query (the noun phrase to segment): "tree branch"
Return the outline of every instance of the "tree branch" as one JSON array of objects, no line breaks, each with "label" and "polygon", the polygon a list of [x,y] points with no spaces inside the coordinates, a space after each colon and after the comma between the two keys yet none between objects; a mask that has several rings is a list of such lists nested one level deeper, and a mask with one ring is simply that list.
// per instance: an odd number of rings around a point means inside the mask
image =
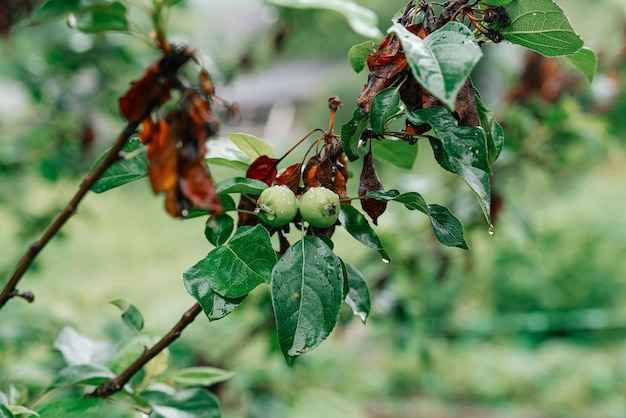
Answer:
[{"label": "tree branch", "polygon": [[195,303],[190,309],[185,312],[177,323],[171,328],[169,332],[158,341],[155,345],[150,348],[145,350],[134,362],[118,375],[97,387],[93,392],[86,395],[86,397],[95,397],[106,398],[121,390],[140,369],[147,363],[162,351],[179,338],[183,330],[202,312],[202,308],[199,303]]},{"label": "tree branch", "polygon": [[[76,211],[78,206],[81,201],[101,175],[115,162],[119,160],[120,152],[126,142],[137,129],[139,122],[132,122],[127,125],[105,156],[84,178],[80,185],[78,190],[69,202],[57,216],[48,226],[39,239],[32,243],[29,247],[27,251],[20,260],[14,272],[5,285],[0,293],[0,309],[5,305],[8,300],[15,296],[24,296],[18,292],[16,288],[18,283],[30,266],[38,254],[45,246],[58,232],[65,223]],[[35,297],[25,298],[31,302]]]}]

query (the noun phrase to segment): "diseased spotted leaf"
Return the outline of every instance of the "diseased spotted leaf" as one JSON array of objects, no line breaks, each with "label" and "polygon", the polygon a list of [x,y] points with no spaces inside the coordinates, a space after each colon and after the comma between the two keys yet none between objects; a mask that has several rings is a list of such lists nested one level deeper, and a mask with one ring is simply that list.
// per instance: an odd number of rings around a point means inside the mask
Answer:
[{"label": "diseased spotted leaf", "polygon": [[278,261],[272,270],[271,288],[272,299],[280,347],[286,359],[290,362],[296,357],[315,348],[330,334],[338,319],[343,293],[343,272],[340,260],[319,237],[309,235],[292,245]]}]

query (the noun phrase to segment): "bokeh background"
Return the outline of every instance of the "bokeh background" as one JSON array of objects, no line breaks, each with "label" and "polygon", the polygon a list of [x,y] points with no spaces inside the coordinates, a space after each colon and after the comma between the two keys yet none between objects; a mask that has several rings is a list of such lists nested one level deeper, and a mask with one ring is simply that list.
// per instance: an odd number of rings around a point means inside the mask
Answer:
[{"label": "bokeh background", "polygon": [[[376,228],[393,260],[387,265],[340,231],[336,236],[336,252],[363,272],[372,293],[372,313],[365,326],[347,310],[329,340],[288,368],[277,347],[267,289],[259,289],[230,316],[214,323],[199,317],[169,349],[170,368],[209,365],[234,371],[234,378],[211,388],[220,397],[225,418],[538,417],[626,417],[626,189],[624,63],[626,2],[615,0],[559,1],[584,41],[600,56],[598,72],[592,84],[564,60],[534,60],[538,87],[519,90],[530,58],[519,48],[504,44],[489,46],[473,80],[505,130],[505,149],[495,168],[494,196],[499,202],[495,235],[490,235],[471,192],[460,179],[438,168],[428,147],[422,146],[412,170],[401,170],[381,162],[377,166],[386,188],[420,192],[427,200],[449,206],[464,224],[470,252],[443,247],[432,237],[426,217],[391,206]],[[34,401],[65,363],[52,343],[65,326],[97,341],[121,341],[129,334],[111,300],[124,298],[140,309],[146,320],[145,335],[162,336],[194,302],[184,289],[181,273],[212,249],[204,236],[204,219],[173,220],[164,212],[161,198],[153,196],[145,179],[100,195],[89,194],[76,215],[42,253],[19,287],[36,293],[35,304],[13,300],[0,313],[0,385],[23,388]],[[79,180],[124,124],[117,110],[117,99],[157,56],[141,40],[124,34],[83,35],[60,21],[17,29],[0,44],[0,277],[8,277],[20,255],[74,192]],[[280,154],[311,129],[328,125],[327,98],[336,94],[344,101],[337,124],[348,121],[367,74],[354,74],[346,57],[349,47],[366,39],[352,31],[342,16],[328,11],[279,8],[254,0],[186,1],[172,11],[169,29],[172,39],[198,48],[218,85],[218,95],[241,104],[242,120],[223,125],[222,136],[241,131],[264,137]],[[376,12],[383,33],[404,1],[359,1]],[[227,168],[214,168],[217,180],[237,174]],[[222,138],[208,147],[219,152],[228,142]]]}]

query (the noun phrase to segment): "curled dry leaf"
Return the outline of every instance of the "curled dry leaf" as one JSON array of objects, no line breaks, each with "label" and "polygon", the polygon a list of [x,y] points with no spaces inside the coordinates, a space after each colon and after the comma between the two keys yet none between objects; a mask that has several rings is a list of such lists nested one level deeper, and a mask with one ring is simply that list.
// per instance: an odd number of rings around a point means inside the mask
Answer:
[{"label": "curled dry leaf", "polygon": [[300,183],[301,173],[301,163],[296,163],[286,168],[276,180],[276,185],[284,185],[288,187],[295,194],[297,194]]},{"label": "curled dry leaf", "polygon": [[172,47],[167,50],[159,60],[148,68],[142,78],[131,82],[131,87],[126,94],[119,99],[120,110],[125,119],[131,123],[135,123],[139,122],[151,112],[169,100],[170,96],[170,90],[175,86],[177,74],[179,70],[187,61],[193,57],[193,52],[186,47]]},{"label": "curled dry leaf", "polygon": [[[358,192],[359,196],[362,197],[373,191],[384,191],[383,185],[377,175],[373,159],[371,148],[367,154],[365,154]],[[375,225],[377,225],[377,220],[385,211],[387,206],[387,202],[369,198],[364,199],[360,199],[360,201],[362,208],[370,217]]]}]

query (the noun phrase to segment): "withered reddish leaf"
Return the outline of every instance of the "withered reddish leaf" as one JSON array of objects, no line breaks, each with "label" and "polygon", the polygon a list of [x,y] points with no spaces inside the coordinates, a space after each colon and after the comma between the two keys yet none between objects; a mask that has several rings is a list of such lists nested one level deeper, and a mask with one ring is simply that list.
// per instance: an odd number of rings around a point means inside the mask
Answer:
[{"label": "withered reddish leaf", "polygon": [[140,140],[143,144],[148,144],[152,140],[152,136],[154,135],[157,128],[157,125],[151,116],[144,118],[142,122],[143,128],[139,136]]},{"label": "withered reddish leaf", "polygon": [[[377,175],[373,159],[372,151],[370,150],[364,157],[363,166],[361,174],[358,195],[362,197],[373,191],[384,191],[383,186]],[[366,199],[361,199],[360,202],[363,209],[370,217],[376,226],[378,217],[382,215],[386,209],[387,205],[387,201],[379,201],[375,199],[368,198]]]},{"label": "withered reddish leaf", "polygon": [[[468,78],[456,98],[454,115],[460,126],[479,126],[480,122],[475,97],[475,91],[470,78]],[[441,107],[444,105],[426,90],[422,88],[422,100],[423,108],[430,108]]]},{"label": "withered reddish leaf", "polygon": [[277,173],[277,166],[280,160],[263,155],[253,161],[249,167],[246,173],[246,177],[249,178],[262,181],[268,185],[272,185],[276,177]]},{"label": "withered reddish leaf", "polygon": [[320,158],[316,155],[309,159],[304,169],[302,174],[303,178],[303,183],[306,190],[313,187],[318,187],[322,186],[321,182],[317,179],[317,171],[319,167],[320,163]]},{"label": "withered reddish leaf", "polygon": [[178,187],[174,187],[166,192],[165,206],[166,210],[171,216],[176,217],[183,217],[183,212],[188,210],[191,208],[191,204],[181,193]]},{"label": "withered reddish leaf", "polygon": [[238,205],[238,227],[247,226],[254,226],[258,224],[259,220],[258,216],[252,213],[256,208],[256,197],[246,195],[242,195],[240,201]]},{"label": "withered reddish leaf", "polygon": [[276,180],[276,185],[285,185],[296,194],[298,192],[298,188],[300,184],[301,174],[301,163],[296,163],[286,168]]},{"label": "withered reddish leaf", "polygon": [[159,81],[160,75],[159,62],[148,68],[146,72],[142,78],[131,82],[131,87],[126,94],[119,99],[120,110],[123,116],[131,123],[137,122],[147,115],[152,109],[159,106],[169,100],[170,96],[169,92],[170,88],[169,84],[161,84]]},{"label": "withered reddish leaf", "polygon": [[165,50],[161,58],[147,69],[142,78],[131,82],[131,87],[126,94],[119,99],[120,110],[123,116],[131,123],[139,122],[151,112],[170,99],[170,89],[172,88],[174,79],[181,66],[190,59],[193,55],[192,51],[185,47],[179,48],[173,47]]},{"label": "withered reddish leaf", "polygon": [[206,69],[202,68],[199,75],[200,81],[200,86],[202,90],[207,96],[211,96],[215,94],[215,91],[213,82],[209,73]]},{"label": "withered reddish leaf", "polygon": [[161,120],[155,125],[151,141],[147,148],[148,171],[149,177],[154,193],[167,192],[176,187],[178,174],[178,157],[177,140],[169,126],[165,121]]},{"label": "withered reddish leaf", "polygon": [[214,183],[208,172],[204,160],[197,160],[193,161],[187,161],[181,162],[180,179],[179,184],[182,194],[195,206],[209,210],[212,213],[219,213],[222,209],[221,204],[217,195]]},{"label": "withered reddish leaf", "polygon": [[220,122],[213,112],[209,101],[201,98],[197,94],[191,97],[191,104],[189,113],[193,121],[197,126],[197,136],[204,135],[203,141],[206,137],[215,135],[219,129]]},{"label": "withered reddish leaf", "polygon": [[[346,177],[338,169],[335,173],[335,176],[332,190],[339,196],[342,200],[347,198],[347,192]],[[344,203],[346,202],[341,202]]]}]

